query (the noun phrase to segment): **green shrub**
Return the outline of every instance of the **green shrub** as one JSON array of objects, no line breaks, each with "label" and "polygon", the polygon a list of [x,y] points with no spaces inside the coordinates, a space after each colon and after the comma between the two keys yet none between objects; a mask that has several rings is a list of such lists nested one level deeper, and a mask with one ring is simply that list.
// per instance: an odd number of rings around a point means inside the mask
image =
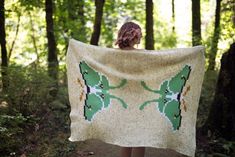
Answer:
[{"label": "green shrub", "polygon": [[[53,97],[49,93],[50,89],[54,87],[50,86],[54,83],[53,81],[47,74],[46,68],[40,67],[23,67],[19,65],[10,65],[7,70],[9,85],[6,92],[0,92],[0,141],[0,154],[3,156],[8,156],[11,154],[19,153],[20,149],[27,143],[27,132],[28,133],[33,132],[36,124],[41,118],[38,118],[48,109],[47,104],[53,100]],[[25,132],[27,130],[26,134]]]},{"label": "green shrub", "polygon": [[8,116],[10,115],[2,114],[4,115],[0,115],[0,137],[1,141],[0,154],[4,154],[6,155],[17,150],[18,148],[24,141],[21,141],[18,137],[22,135],[24,131],[23,132],[23,127],[25,122],[27,119],[20,114],[18,114],[15,116]]}]

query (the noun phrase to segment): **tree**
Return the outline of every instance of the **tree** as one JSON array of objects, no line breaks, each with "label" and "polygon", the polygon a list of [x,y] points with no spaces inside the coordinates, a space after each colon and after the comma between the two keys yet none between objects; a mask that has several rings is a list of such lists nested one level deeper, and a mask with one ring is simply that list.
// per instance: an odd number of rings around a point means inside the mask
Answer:
[{"label": "tree", "polygon": [[215,66],[215,60],[218,48],[217,49],[220,33],[220,18],[221,4],[221,0],[216,0],[216,6],[215,17],[214,32],[213,39],[212,37],[211,49],[209,53],[209,63],[208,70],[214,70]]},{"label": "tree", "polygon": [[103,14],[102,26],[101,30],[102,38],[100,40],[99,44],[105,45],[107,47],[113,47],[114,39],[114,33],[116,30],[118,22],[118,16],[120,16],[119,13],[121,9],[121,5],[119,4],[117,0],[112,0],[114,1],[106,1],[104,5]]},{"label": "tree", "polygon": [[8,60],[7,58],[8,62],[9,62],[14,48],[15,44],[19,31],[20,21],[21,17],[21,13],[19,12],[16,14],[18,15],[17,19],[18,17],[17,23],[15,35],[14,40],[13,40],[10,48],[9,51]]},{"label": "tree", "polygon": [[193,46],[200,45],[201,45],[201,23],[200,8],[200,0],[192,0],[192,44]]},{"label": "tree", "polygon": [[228,51],[229,52],[224,53],[221,60],[221,66],[217,82],[216,90],[213,102],[211,107],[210,110],[208,118],[204,126],[200,129],[202,134],[206,134],[207,130],[210,130],[212,133],[225,138],[228,140],[235,140],[235,86],[235,61],[234,63],[235,57],[235,43],[233,43]]},{"label": "tree", "polygon": [[152,0],[146,0],[146,28],[145,47],[148,50],[153,50],[154,48],[154,42],[153,27],[153,4]]},{"label": "tree", "polygon": [[106,0],[95,0],[95,4],[96,8],[95,17],[94,28],[93,26],[94,30],[92,34],[91,41],[90,39],[90,44],[94,45],[98,45],[99,37],[100,36],[101,24],[103,13],[103,8],[105,1]]},{"label": "tree", "polygon": [[0,2],[0,38],[1,50],[1,54],[2,58],[1,56],[2,62],[1,66],[2,68],[2,79],[3,91],[5,91],[7,89],[8,85],[7,69],[8,65],[7,56],[6,41],[5,24],[5,15],[4,2],[6,1],[2,0]]},{"label": "tree", "polygon": [[48,70],[49,76],[57,80],[58,76],[58,63],[57,54],[56,43],[54,35],[53,22],[53,5],[52,0],[46,0],[45,4],[46,12],[46,27],[48,43]]},{"label": "tree", "polygon": [[67,23],[69,19],[71,21],[69,21],[71,32],[71,37],[72,37],[81,41],[85,42],[86,40],[86,26],[85,28],[86,23],[84,13],[84,8],[85,2],[81,0],[77,1],[78,0],[68,0],[66,1],[65,1],[67,5],[68,19],[66,21]]},{"label": "tree", "polygon": [[172,0],[172,21],[173,23],[172,32],[175,32],[175,0]]}]

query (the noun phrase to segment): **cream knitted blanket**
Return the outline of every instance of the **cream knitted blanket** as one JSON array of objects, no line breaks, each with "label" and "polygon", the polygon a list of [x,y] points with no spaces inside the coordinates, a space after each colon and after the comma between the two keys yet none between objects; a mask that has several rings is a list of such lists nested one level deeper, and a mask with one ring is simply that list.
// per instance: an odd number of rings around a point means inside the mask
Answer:
[{"label": "cream knitted blanket", "polygon": [[132,50],[125,50],[89,45],[72,39],[70,40],[66,58],[68,85],[69,100],[71,105],[70,120],[71,118],[71,132],[70,141],[83,141],[89,139],[98,139],[111,144],[130,147],[137,147],[141,146],[161,148],[169,148],[186,155],[194,157],[196,144],[195,139],[195,128],[199,101],[204,74],[205,59],[204,54],[204,47],[200,46],[189,48],[184,48],[158,51],[138,49]]}]

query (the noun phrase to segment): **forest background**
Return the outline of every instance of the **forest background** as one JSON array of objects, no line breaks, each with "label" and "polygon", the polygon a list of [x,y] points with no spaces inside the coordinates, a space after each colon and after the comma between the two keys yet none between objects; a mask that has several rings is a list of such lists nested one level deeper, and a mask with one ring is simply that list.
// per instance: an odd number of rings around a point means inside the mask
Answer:
[{"label": "forest background", "polygon": [[[216,93],[218,84],[218,76],[221,69],[221,58],[232,46],[235,42],[235,0],[118,0],[0,0],[0,33],[1,55],[1,67],[0,116],[0,156],[72,156],[78,145],[68,141],[70,121],[69,117],[70,107],[68,97],[65,58],[69,39],[73,38],[86,43],[107,47],[116,47],[114,43],[117,36],[117,31],[124,22],[131,21],[138,23],[142,27],[143,38],[137,48],[153,49],[157,50],[204,45],[206,49],[206,70],[198,112],[197,128],[198,132],[196,156],[210,155],[233,156],[235,152],[235,126],[229,123],[229,129],[224,126],[228,125],[223,114],[215,119],[216,114],[210,114],[214,111]],[[218,120],[220,118],[222,127],[214,125]],[[233,60],[231,64],[235,65]],[[235,111],[230,114],[235,114]]]}]

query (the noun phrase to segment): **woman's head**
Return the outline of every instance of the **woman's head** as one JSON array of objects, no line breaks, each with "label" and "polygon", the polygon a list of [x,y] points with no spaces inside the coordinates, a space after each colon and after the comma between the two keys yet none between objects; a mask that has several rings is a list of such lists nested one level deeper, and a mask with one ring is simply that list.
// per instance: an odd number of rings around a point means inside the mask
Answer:
[{"label": "woman's head", "polygon": [[118,45],[120,49],[128,48],[132,48],[135,44],[139,44],[140,42],[140,40],[142,36],[141,29],[139,25],[134,23],[135,22],[126,22],[126,24],[125,22],[119,30],[118,33],[117,41],[116,39],[115,45]]}]

